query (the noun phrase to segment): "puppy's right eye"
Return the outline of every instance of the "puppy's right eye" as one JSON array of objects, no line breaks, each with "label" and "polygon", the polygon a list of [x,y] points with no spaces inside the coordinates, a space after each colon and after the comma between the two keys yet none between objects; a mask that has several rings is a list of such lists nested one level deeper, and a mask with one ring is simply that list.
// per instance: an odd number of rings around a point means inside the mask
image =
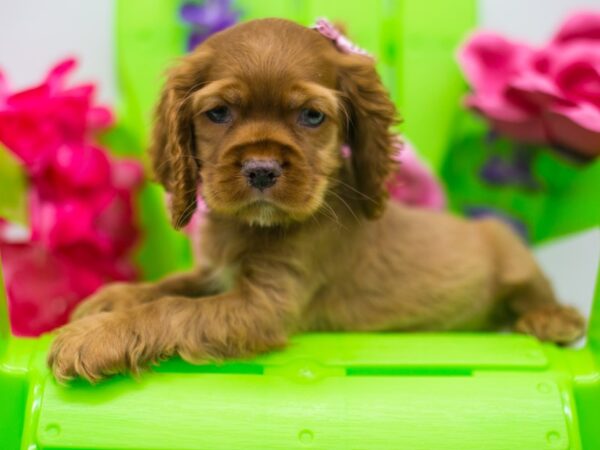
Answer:
[{"label": "puppy's right eye", "polygon": [[321,112],[314,109],[306,108],[301,110],[298,120],[300,124],[311,128],[315,128],[322,124],[325,119],[325,115]]},{"label": "puppy's right eye", "polygon": [[230,122],[232,117],[229,108],[225,106],[220,106],[210,110],[205,113],[206,115],[212,122],[221,124]]}]

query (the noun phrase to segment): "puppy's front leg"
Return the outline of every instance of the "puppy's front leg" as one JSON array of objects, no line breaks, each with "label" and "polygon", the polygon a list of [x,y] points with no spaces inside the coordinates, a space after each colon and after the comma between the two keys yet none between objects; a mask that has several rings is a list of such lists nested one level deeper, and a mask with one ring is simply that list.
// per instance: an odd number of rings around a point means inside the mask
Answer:
[{"label": "puppy's front leg", "polygon": [[206,268],[173,275],[154,283],[145,282],[141,283],[128,283],[120,282],[108,284],[86,299],[76,307],[71,316],[71,320],[77,320],[87,316],[104,312],[130,309],[138,305],[150,302],[165,296],[174,296],[197,297],[217,294],[221,290],[218,278],[213,270]]},{"label": "puppy's front leg", "polygon": [[262,283],[246,279],[230,292],[212,297],[194,298],[175,296],[164,297],[149,303],[140,305],[128,311],[107,312],[83,318],[64,327],[52,345],[48,362],[57,380],[64,381],[79,376],[94,382],[108,375],[130,371],[135,373],[152,362],[177,354],[187,360],[195,363],[226,358],[246,357],[285,346],[292,322],[296,322],[298,304],[294,302],[295,291],[277,286],[273,286],[271,281]]}]

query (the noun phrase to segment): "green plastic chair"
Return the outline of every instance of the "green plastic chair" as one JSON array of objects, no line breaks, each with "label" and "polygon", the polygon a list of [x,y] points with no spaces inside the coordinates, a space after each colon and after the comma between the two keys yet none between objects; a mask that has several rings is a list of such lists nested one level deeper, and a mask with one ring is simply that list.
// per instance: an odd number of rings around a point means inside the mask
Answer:
[{"label": "green plastic chair", "polygon": [[[600,450],[600,289],[597,285],[593,313],[586,345],[581,349],[558,348],[525,336],[492,334],[314,334],[295,337],[287,350],[250,360],[195,367],[174,358],[136,379],[122,375],[93,386],[78,380],[66,387],[56,384],[44,361],[52,335],[33,340],[11,337],[5,299],[0,296],[0,450],[46,450],[178,450],[182,449],[227,450],[323,449],[334,450],[444,449],[453,450]],[[344,2],[239,0],[245,18],[280,16],[310,24],[317,15],[347,21],[353,39],[379,56],[379,71],[407,120],[402,129],[451,185],[451,203],[457,210],[476,202],[506,207],[531,225],[535,242],[598,226],[600,215],[593,201],[600,188],[600,161],[585,170],[571,169],[549,156],[542,160],[544,173],[559,173],[561,184],[540,198],[530,198],[515,190],[496,191],[471,180],[453,158],[481,138],[485,125],[459,109],[459,99],[466,89],[453,59],[453,50],[476,21],[475,0],[390,0],[368,3],[358,0]],[[176,21],[178,1],[118,0],[116,14],[118,72],[122,93],[118,125],[105,139],[119,154],[143,158],[152,109],[161,83],[161,74],[174,56],[182,53],[185,30]],[[188,241],[171,230],[165,217],[163,191],[149,184],[141,194],[140,209],[146,238],[137,258],[148,280],[191,265]],[[0,213],[15,218],[19,209],[18,186],[22,184],[9,163],[0,163],[0,182],[11,195],[4,202]],[[591,211],[583,211],[582,202],[586,202]]]}]

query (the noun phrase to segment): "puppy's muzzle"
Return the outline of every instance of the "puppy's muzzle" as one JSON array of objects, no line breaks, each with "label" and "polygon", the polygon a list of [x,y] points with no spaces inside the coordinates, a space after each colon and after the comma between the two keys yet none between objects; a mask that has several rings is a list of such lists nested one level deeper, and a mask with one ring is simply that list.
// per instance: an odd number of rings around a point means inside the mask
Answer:
[{"label": "puppy's muzzle", "polygon": [[242,165],[242,173],[247,180],[249,185],[261,191],[262,191],[274,185],[281,174],[282,170],[281,166],[276,160],[247,160]]}]

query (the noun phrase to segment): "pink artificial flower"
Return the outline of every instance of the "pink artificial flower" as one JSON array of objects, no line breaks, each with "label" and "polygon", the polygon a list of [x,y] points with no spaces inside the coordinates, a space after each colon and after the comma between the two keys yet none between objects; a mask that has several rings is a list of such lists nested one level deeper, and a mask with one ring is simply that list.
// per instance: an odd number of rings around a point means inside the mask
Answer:
[{"label": "pink artificial flower", "polygon": [[18,243],[7,243],[0,240],[0,250],[9,300],[9,310],[13,334],[21,336],[35,336],[53,329],[67,322],[70,312],[82,299],[90,295],[108,281],[130,280],[136,277],[136,272],[131,263],[106,257],[83,245],[68,247],[56,251],[46,248],[42,243],[34,241]]},{"label": "pink artificial flower", "polygon": [[111,181],[111,162],[103,149],[90,144],[64,144],[55,149],[52,153],[52,158],[47,161],[44,168],[39,169],[31,174],[32,181],[36,188],[43,196],[53,200],[58,200],[75,196],[80,198],[88,196],[110,185]]},{"label": "pink artificial flower", "polygon": [[[420,158],[410,143],[401,140],[397,136],[394,143],[395,151],[394,159],[400,164],[397,172],[393,174],[388,182],[387,187],[391,200],[403,204],[437,210],[443,210],[446,205],[445,193],[440,182],[434,174]],[[352,149],[347,145],[343,145],[341,149],[342,156],[347,159],[351,157]]]},{"label": "pink artificial flower", "polygon": [[365,50],[361,48],[348,39],[333,23],[324,18],[320,18],[312,28],[328,39],[332,41],[340,52],[350,54],[358,54],[372,58],[372,56]]},{"label": "pink artificial flower", "polygon": [[600,14],[591,12],[580,12],[567,19],[553,38],[553,43],[562,43],[579,40],[589,40],[596,41],[600,40]]},{"label": "pink artificial flower", "polygon": [[590,159],[600,155],[600,13],[580,13],[567,20],[547,46],[538,50],[487,32],[477,33],[468,40],[459,53],[459,62],[474,91],[466,100],[467,105],[488,119],[497,131],[525,143],[554,145],[575,153],[583,158]]},{"label": "pink artificial flower", "polygon": [[[197,209],[192,216],[190,221],[183,229],[184,233],[189,237],[194,258],[198,261],[200,260],[200,256],[199,252],[202,246],[202,235],[201,230],[205,222],[206,215],[208,211],[208,206],[198,191],[197,200]],[[168,205],[170,205],[170,197],[167,200]]]},{"label": "pink artificial flower", "polygon": [[437,210],[443,210],[446,205],[445,193],[439,181],[433,173],[419,157],[411,145],[405,142],[398,150],[396,157],[400,165],[398,172],[392,178],[388,183],[388,189],[391,199],[400,203],[409,205]]},{"label": "pink artificial flower", "polygon": [[6,79],[3,73],[1,71],[0,74],[0,105],[4,104],[7,96],[8,94],[8,84]]},{"label": "pink artificial flower", "polygon": [[90,138],[89,134],[99,128],[104,128],[112,123],[112,115],[107,108],[91,105],[94,89],[93,85],[83,85],[73,88],[65,89],[66,77],[75,67],[75,60],[67,60],[60,63],[52,69],[41,85],[10,95],[0,89],[0,141],[24,162],[31,174],[41,169],[54,157],[54,152],[62,145],[67,144],[82,145]]},{"label": "pink artificial flower", "polygon": [[9,298],[9,309],[13,331],[17,335],[37,335],[65,323],[70,312],[76,304],[107,282],[134,279],[137,271],[128,259],[140,233],[134,218],[134,195],[143,178],[141,164],[133,161],[113,161],[105,150],[94,144],[94,133],[112,124],[112,114],[108,109],[92,105],[93,85],[67,86],[66,77],[75,67],[74,60],[66,60],[54,67],[40,86],[16,93],[10,93],[4,78],[0,75],[0,141],[21,160],[30,180],[28,199],[30,230],[0,220],[0,248]]},{"label": "pink artificial flower", "polygon": [[34,243],[18,244],[8,244],[0,242],[0,250],[7,288],[11,326],[14,334],[24,336],[35,336],[54,327],[58,324],[67,322],[68,312],[78,299],[78,293],[73,290],[69,280],[67,268],[56,260],[49,251],[39,244]]}]

